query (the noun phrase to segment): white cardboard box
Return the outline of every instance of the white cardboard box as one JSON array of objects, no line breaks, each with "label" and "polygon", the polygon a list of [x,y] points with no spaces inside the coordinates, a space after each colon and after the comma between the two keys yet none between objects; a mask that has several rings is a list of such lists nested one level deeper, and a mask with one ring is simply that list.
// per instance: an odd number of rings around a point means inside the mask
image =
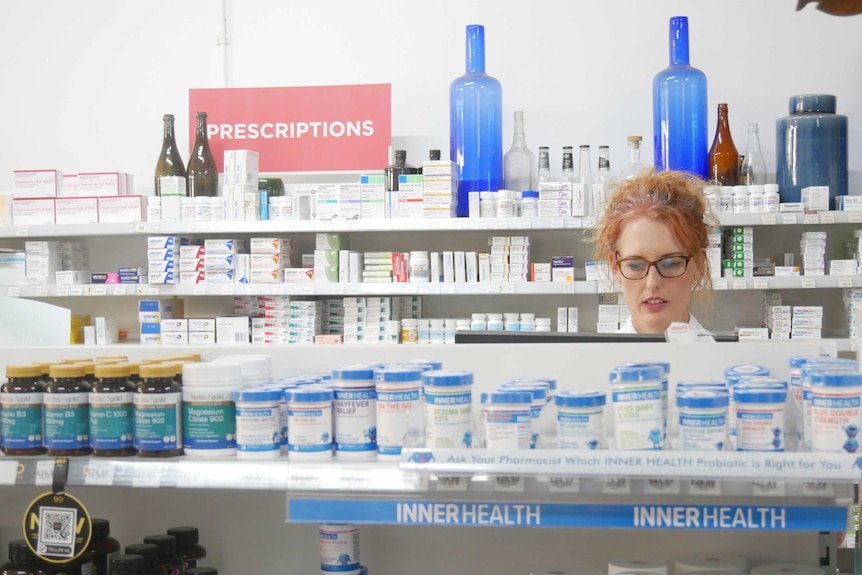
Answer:
[{"label": "white cardboard box", "polygon": [[55,198],[13,198],[12,203],[12,220],[14,225],[46,225],[55,224]]},{"label": "white cardboard box", "polygon": [[107,196],[98,198],[98,210],[99,222],[104,223],[122,223],[139,222],[143,221],[144,207],[144,201],[142,196],[130,195],[125,196]]},{"label": "white cardboard box", "polygon": [[98,197],[58,197],[55,201],[55,220],[56,224],[77,224],[96,223],[100,221],[99,216]]},{"label": "white cardboard box", "polygon": [[52,198],[57,197],[62,185],[62,180],[63,176],[62,171],[56,170],[14,170],[13,192],[15,198]]},{"label": "white cardboard box", "polygon": [[216,317],[216,340],[218,344],[246,344],[250,342],[249,318],[244,316],[229,316],[225,317]]}]

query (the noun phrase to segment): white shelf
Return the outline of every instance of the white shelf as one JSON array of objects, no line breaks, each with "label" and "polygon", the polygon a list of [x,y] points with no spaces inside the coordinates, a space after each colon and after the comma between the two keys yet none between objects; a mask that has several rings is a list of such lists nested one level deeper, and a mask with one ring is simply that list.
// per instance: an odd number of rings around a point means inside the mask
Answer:
[{"label": "white shelf", "polygon": [[[400,220],[350,220],[326,222],[305,220],[273,221],[177,222],[154,222],[44,225],[22,226],[0,226],[0,239],[19,238],[60,238],[106,236],[163,235],[197,235],[272,234],[330,232],[450,231],[498,231],[513,232],[535,230],[581,229],[594,227],[596,217],[562,217],[558,218],[455,218]],[[721,216],[721,226],[759,226],[805,224],[862,224],[862,212],[841,212],[832,211],[815,214],[789,213],[765,214],[725,214]]]},{"label": "white shelf", "polygon": [[[55,297],[166,296],[176,297],[195,296],[274,295],[304,296],[421,295],[581,295],[620,292],[613,283],[590,281],[569,282],[458,283],[360,283],[250,284],[201,284],[187,285],[165,284],[95,284],[60,286],[0,286],[0,296],[32,298]],[[713,279],[713,286],[716,291],[852,288],[862,288],[862,276],[827,276],[725,278]]]}]

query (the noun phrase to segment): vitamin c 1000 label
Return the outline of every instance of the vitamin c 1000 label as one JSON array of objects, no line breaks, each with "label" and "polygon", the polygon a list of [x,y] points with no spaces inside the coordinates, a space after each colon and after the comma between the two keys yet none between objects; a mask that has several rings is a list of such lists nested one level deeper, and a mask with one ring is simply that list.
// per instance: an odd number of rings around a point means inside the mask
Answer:
[{"label": "vitamin c 1000 label", "polygon": [[134,412],[132,392],[120,392],[116,393],[90,393],[90,406],[89,410],[90,430],[90,444],[94,449],[105,450],[127,449],[133,447]]}]

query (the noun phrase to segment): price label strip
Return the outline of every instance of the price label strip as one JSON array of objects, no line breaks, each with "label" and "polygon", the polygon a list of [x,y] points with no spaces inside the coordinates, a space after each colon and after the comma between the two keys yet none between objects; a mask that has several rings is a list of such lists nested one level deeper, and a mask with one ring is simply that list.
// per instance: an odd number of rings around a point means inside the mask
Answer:
[{"label": "price label strip", "polygon": [[80,500],[66,492],[66,482],[68,475],[68,458],[58,458],[50,462],[53,468],[52,477],[52,490],[36,497],[25,512],[23,521],[26,543],[33,553],[43,560],[53,564],[64,564],[69,563],[84,554],[90,542],[92,533],[92,523],[89,513]]}]

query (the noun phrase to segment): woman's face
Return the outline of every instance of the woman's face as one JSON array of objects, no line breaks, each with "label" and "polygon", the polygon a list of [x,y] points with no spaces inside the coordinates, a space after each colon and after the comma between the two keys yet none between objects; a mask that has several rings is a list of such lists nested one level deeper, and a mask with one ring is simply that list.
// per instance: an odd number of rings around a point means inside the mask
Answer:
[{"label": "woman's face", "polygon": [[[639,333],[663,333],[671,322],[688,322],[691,293],[700,273],[699,254],[688,253],[677,241],[670,227],[663,222],[645,218],[639,218],[624,225],[617,242],[617,253],[610,263],[616,278],[622,287],[626,303],[630,310],[633,324]],[[636,257],[652,263],[668,256],[694,256],[681,276],[673,278],[662,277],[654,266],[649,267],[647,275],[641,279],[635,280],[624,278],[614,260]]]}]

